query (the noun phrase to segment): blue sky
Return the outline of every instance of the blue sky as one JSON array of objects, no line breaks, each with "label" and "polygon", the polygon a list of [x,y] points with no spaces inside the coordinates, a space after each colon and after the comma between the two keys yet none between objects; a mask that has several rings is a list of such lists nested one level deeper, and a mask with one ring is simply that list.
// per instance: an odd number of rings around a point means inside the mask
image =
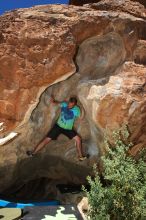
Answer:
[{"label": "blue sky", "polygon": [[4,13],[6,11],[18,8],[24,8],[31,7],[35,5],[51,4],[54,4],[59,3],[64,4],[68,3],[69,0],[0,0],[0,15]]}]

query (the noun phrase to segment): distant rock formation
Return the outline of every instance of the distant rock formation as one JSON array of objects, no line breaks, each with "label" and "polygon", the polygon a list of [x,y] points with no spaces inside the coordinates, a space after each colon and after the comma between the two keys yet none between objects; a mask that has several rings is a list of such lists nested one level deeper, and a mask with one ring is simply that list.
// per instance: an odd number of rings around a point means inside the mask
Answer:
[{"label": "distant rock formation", "polygon": [[84,4],[92,3],[96,3],[100,1],[101,0],[69,0],[69,4],[80,6]]},{"label": "distant rock formation", "polygon": [[138,2],[143,5],[144,5],[146,9],[146,1],[144,0],[131,0],[137,2]]},{"label": "distant rock formation", "polygon": [[[95,3],[102,2],[102,0],[69,0],[69,4],[81,6],[81,5]],[[125,1],[126,2],[126,0],[118,1],[119,0],[109,0],[111,5],[112,5],[114,1],[116,1],[117,5],[118,3],[121,4],[122,3],[123,5]],[[146,1],[144,0],[132,0],[130,1],[138,2],[146,7]],[[129,3],[129,7],[130,5],[132,3]],[[129,1],[130,0],[127,1],[128,3]]]}]

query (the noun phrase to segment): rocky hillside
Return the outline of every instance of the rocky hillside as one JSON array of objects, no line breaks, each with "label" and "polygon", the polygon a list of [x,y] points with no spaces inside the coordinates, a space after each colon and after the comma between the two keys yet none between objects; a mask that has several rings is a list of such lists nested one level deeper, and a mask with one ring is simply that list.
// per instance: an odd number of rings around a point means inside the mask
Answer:
[{"label": "rocky hillside", "polygon": [[[76,5],[82,5],[86,4],[95,3],[101,2],[101,3],[104,1],[100,0],[69,0],[69,4]],[[113,3],[116,3],[120,5],[122,4],[120,3],[125,4],[126,0],[108,0],[103,2],[108,2],[106,1],[110,2],[111,6]],[[137,2],[141,4],[146,7],[146,1],[144,0],[130,0],[136,3],[135,6],[137,3]],[[131,2],[130,4],[128,4],[130,7]],[[128,3],[129,1],[129,0],[126,2]]]},{"label": "rocky hillside", "polygon": [[[127,125],[134,147],[131,153],[136,154],[146,143],[146,10],[142,4],[126,0],[114,1],[103,0],[99,2],[82,6],[66,5],[49,5],[11,11],[1,16],[0,21],[0,122],[2,126],[0,136],[0,191],[6,193],[17,192],[18,196],[25,196],[29,198],[39,192],[39,196],[56,195],[55,184],[62,183],[81,184],[85,182],[86,175],[90,173],[94,162],[98,163],[100,155],[104,153],[103,136],[122,126]],[[46,134],[57,118],[58,110],[50,101],[51,94],[59,101],[66,100],[72,95],[76,95],[79,100],[79,104],[85,111],[85,118],[81,123],[77,122],[75,126],[83,141],[83,147],[90,156],[85,162],[78,162],[76,158],[76,150],[73,142],[62,136],[55,142],[50,143],[45,149],[33,158],[28,158],[25,153],[28,149],[33,148]],[[8,142],[7,137],[11,131],[17,132],[18,136]],[[45,185],[43,193],[39,188]]]}]

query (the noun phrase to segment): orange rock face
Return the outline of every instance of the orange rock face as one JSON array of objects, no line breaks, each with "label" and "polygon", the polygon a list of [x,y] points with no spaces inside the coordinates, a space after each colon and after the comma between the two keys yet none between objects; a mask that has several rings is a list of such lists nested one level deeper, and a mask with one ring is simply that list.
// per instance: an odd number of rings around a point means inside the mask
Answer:
[{"label": "orange rock face", "polygon": [[[96,83],[88,82],[85,83],[83,82],[79,89],[80,94],[80,98],[84,104],[84,106],[89,115],[90,114],[93,121],[96,125],[100,132],[105,133],[111,136],[113,131],[119,129],[123,126],[127,125],[130,135],[130,140],[136,145],[141,143],[141,147],[146,145],[146,135],[145,137],[146,125],[145,121],[146,119],[146,111],[145,113],[146,105],[146,68],[143,66],[134,64],[129,62],[124,64],[118,72],[119,73],[110,77],[108,83],[103,85],[97,81]],[[99,141],[98,145],[102,147],[102,145]]]},{"label": "orange rock face", "polygon": [[[1,121],[5,120],[7,122],[5,125],[8,130],[10,125],[13,127],[22,122],[29,107],[31,105],[36,102],[39,91],[53,83],[61,77],[65,78],[75,72],[75,66],[73,63],[72,58],[75,51],[75,44],[73,38],[66,37],[67,29],[63,31],[61,26],[61,32],[59,29],[61,24],[59,20],[57,20],[55,16],[51,18],[49,14],[50,9],[48,6],[48,18],[46,15],[47,12],[43,12],[43,8],[40,14],[33,9],[27,11],[23,11],[8,13],[1,17],[0,25],[2,29],[1,33],[0,56],[0,97],[1,102],[0,115],[0,119]],[[61,34],[56,34],[57,29],[59,33]],[[45,19],[50,21],[46,23]],[[55,25],[58,28],[54,30]],[[35,17],[32,20],[31,17]]]},{"label": "orange rock face", "polygon": [[[107,85],[101,88],[106,90],[102,99],[101,95],[100,100],[99,107],[96,113],[96,122],[101,128],[106,129],[112,130],[110,129],[120,128],[124,124],[129,125],[129,129],[132,136],[134,137],[140,127],[144,129],[143,124],[145,126],[144,120],[146,119],[145,109],[146,105],[146,75],[145,68],[131,63],[127,63],[122,68],[118,75],[111,77]],[[135,124],[135,120],[137,117],[139,118],[138,123]],[[143,135],[143,132],[141,131],[138,135],[140,139],[140,133]],[[140,112],[144,112],[141,115]],[[139,111],[139,116],[137,115]]]}]

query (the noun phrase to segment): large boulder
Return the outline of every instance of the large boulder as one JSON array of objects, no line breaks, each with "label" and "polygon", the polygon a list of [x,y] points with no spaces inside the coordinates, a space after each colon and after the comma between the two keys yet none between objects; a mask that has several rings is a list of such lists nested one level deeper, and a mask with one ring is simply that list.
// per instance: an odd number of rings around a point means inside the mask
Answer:
[{"label": "large boulder", "polygon": [[[90,129],[92,129],[92,124],[96,125],[98,131],[111,137],[113,131],[120,129],[123,126],[127,126],[130,134],[130,140],[135,144],[141,143],[141,147],[146,145],[146,137],[145,133],[146,129],[146,122],[145,124],[146,114],[145,110],[146,108],[146,67],[129,62],[124,64],[121,68],[116,71],[115,75],[110,77],[108,82],[103,82],[99,80],[83,82],[79,84],[78,93],[81,101],[88,115],[90,115],[92,122]],[[104,151],[102,142],[98,142],[98,146],[102,152]]]},{"label": "large boulder", "polygon": [[86,77],[89,79],[99,79],[107,76],[114,72],[117,68],[119,66],[123,63],[126,57],[126,52],[124,42],[120,35],[114,32],[111,32],[103,36],[97,36],[90,38],[89,38],[82,43],[79,48],[76,61],[79,68],[80,73],[84,79]]},{"label": "large boulder", "polygon": [[[140,53],[140,42],[144,42],[145,34],[146,20],[139,4],[135,10],[130,13],[131,9],[127,10],[122,10],[125,6],[120,6],[121,11],[118,11],[114,1],[110,9],[106,11],[98,8],[93,4],[80,7],[69,5],[56,5],[38,6],[27,9],[21,9],[9,12],[2,16],[0,20],[0,130],[0,175],[1,179],[0,184],[0,193],[9,195],[10,193],[22,198],[48,198],[49,194],[53,199],[57,194],[56,184],[61,183],[81,184],[86,183],[86,176],[92,173],[92,168],[94,163],[99,163],[100,159],[100,155],[104,153],[103,137],[106,131],[110,135],[113,130],[119,128],[124,122],[128,127],[135,146],[138,144],[144,145],[145,141],[145,66],[138,64],[146,64],[138,61],[140,56],[145,60],[145,56]],[[42,140],[53,125],[59,113],[59,108],[49,102],[51,94],[59,101],[68,100],[71,95],[76,95],[79,100],[78,105],[85,110],[85,116],[81,123],[76,120],[75,127],[77,131],[82,138],[83,148],[90,157],[86,160],[82,162],[78,162],[74,140],[70,141],[65,136],[60,136],[57,141],[53,141],[46,146],[46,148],[33,158],[26,157],[26,150],[31,149]],[[10,140],[9,135],[12,131],[20,134],[14,139]]]}]

